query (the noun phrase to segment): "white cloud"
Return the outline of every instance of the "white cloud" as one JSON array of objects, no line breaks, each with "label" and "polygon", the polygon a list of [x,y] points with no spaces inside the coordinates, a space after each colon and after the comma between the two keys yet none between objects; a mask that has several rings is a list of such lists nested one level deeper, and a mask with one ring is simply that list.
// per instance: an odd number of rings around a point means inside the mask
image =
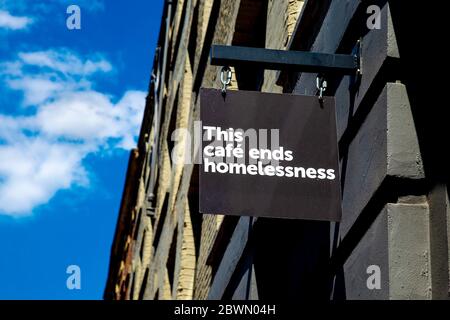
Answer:
[{"label": "white cloud", "polygon": [[59,83],[42,77],[36,77],[27,76],[16,79],[11,79],[6,81],[10,88],[16,90],[22,91],[24,95],[24,105],[36,105],[44,102],[65,88],[63,83]]},{"label": "white cloud", "polygon": [[134,140],[134,136],[138,131],[142,117],[142,109],[145,98],[144,92],[138,91],[127,91],[121,100],[114,105],[108,96],[95,91],[84,91],[80,92],[71,92],[56,100],[41,107],[35,117],[35,124],[39,131],[49,136],[80,140],[87,144],[103,144],[109,139],[119,139],[118,145],[127,148],[131,148],[129,141]]},{"label": "white cloud", "polygon": [[[19,59],[12,62],[6,62],[0,65],[0,70],[4,75],[4,79],[9,88],[16,90],[22,91],[24,95],[24,105],[29,106],[41,104],[59,96],[82,90],[87,90],[91,88],[92,84],[88,78],[96,73],[106,73],[113,70],[112,66],[107,60],[100,56],[94,58],[82,60],[72,52],[62,49],[57,51],[53,50],[30,52],[22,52],[18,54]],[[40,72],[35,72],[37,68]]]},{"label": "white cloud", "polygon": [[12,30],[18,30],[25,29],[33,22],[31,18],[23,16],[15,16],[11,15],[8,11],[2,10],[0,10],[0,28],[2,28]]},{"label": "white cloud", "polygon": [[75,4],[79,6],[82,13],[85,12],[95,13],[103,11],[105,8],[105,4],[104,0],[79,0],[75,1],[71,0],[55,0],[47,1],[25,0],[0,0],[0,31],[4,29],[8,31],[26,30],[30,25],[40,23],[59,13],[65,13],[67,8],[71,5]]},{"label": "white cloud", "polygon": [[98,154],[118,149],[130,149],[136,144],[135,138],[138,133],[145,103],[145,91],[126,91],[119,100],[114,100],[111,96],[96,90],[92,76],[98,72],[108,72],[112,70],[110,63],[104,59],[83,58],[71,52],[59,50],[20,53],[17,60],[2,64],[0,78],[9,90],[17,90],[23,93],[25,106],[33,106],[32,111],[20,116],[0,115],[0,213],[14,216],[29,215],[35,207],[46,203],[60,190],[68,189],[75,186],[87,186],[89,182],[89,174],[82,161],[90,154]]},{"label": "white cloud", "polygon": [[108,72],[112,70],[112,67],[110,63],[101,57],[95,60],[88,59],[84,61],[69,51],[60,51],[49,50],[45,51],[23,53],[19,53],[19,56],[22,63],[29,66],[35,66],[43,68],[48,68],[67,75],[82,75],[87,76],[97,72]]},{"label": "white cloud", "polygon": [[0,176],[4,177],[4,182],[0,184],[0,211],[10,215],[25,215],[31,213],[33,208],[48,201],[58,190],[67,189],[74,185],[87,185],[87,174],[81,162],[84,156],[83,151],[68,144],[50,142],[41,137],[25,139],[5,146],[0,146]]}]

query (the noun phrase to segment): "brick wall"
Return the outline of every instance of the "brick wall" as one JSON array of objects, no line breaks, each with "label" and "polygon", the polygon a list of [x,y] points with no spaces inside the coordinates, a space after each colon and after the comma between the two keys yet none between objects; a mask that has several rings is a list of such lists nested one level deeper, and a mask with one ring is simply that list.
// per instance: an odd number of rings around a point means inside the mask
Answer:
[{"label": "brick wall", "polygon": [[[110,271],[104,297],[114,299],[263,299],[267,298],[370,299],[447,299],[449,284],[449,230],[448,173],[439,172],[445,162],[429,142],[439,136],[433,130],[433,122],[438,120],[425,112],[423,87],[426,81],[410,72],[420,61],[410,30],[422,12],[416,7],[406,19],[400,4],[381,1],[381,29],[367,29],[367,3],[355,0],[314,1],[284,0],[179,0],[174,2],[169,34],[166,79],[161,80],[158,95],[152,94],[155,83],[151,83],[138,148],[132,152],[112,253]],[[342,223],[240,218],[198,214],[198,172],[193,164],[182,165],[176,160],[188,156],[183,148],[175,149],[171,138],[175,129],[188,128],[192,134],[194,122],[199,116],[199,87],[219,88],[219,68],[209,65],[208,55],[211,44],[244,45],[290,50],[302,50],[332,53],[349,53],[361,39],[362,75],[357,79],[351,76],[329,76],[326,95],[335,95],[340,158],[343,210]],[[317,91],[315,84],[316,74],[256,70],[246,67],[234,70],[231,89],[240,89],[315,95]],[[373,265],[380,267],[381,289],[371,290],[367,286],[368,268]],[[162,98],[160,128],[156,127],[155,102]],[[165,42],[165,22],[163,18],[159,44],[161,52]],[[153,191],[148,183],[152,174],[158,179]],[[158,154],[156,166],[151,168],[151,158]],[[160,135],[157,149],[154,138],[158,129]],[[160,61],[155,59],[154,71],[156,76]],[[188,137],[183,133],[177,138],[184,142]]]}]

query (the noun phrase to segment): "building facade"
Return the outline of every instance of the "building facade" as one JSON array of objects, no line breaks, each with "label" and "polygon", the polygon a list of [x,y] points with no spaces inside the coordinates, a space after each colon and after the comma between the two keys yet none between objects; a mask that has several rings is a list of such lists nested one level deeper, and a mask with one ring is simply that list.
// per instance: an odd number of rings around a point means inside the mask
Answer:
[{"label": "building facade", "polygon": [[[423,7],[410,8],[407,15],[400,1],[316,0],[174,0],[166,2],[153,67],[144,117],[137,148],[131,151],[127,175],[111,257],[110,269],[104,299],[449,299],[449,239],[450,225],[447,158],[433,147],[433,142],[440,137],[439,114],[426,112],[425,79],[410,71],[419,67],[424,54],[411,35],[420,32],[416,20],[426,14]],[[182,127],[192,132],[194,121],[199,119],[199,88],[220,88],[220,67],[210,65],[209,55],[212,44],[350,54],[359,41],[361,45],[361,76],[355,81],[354,76],[329,76],[325,95],[335,96],[340,159],[343,215],[340,223],[211,215],[201,215],[198,210],[198,165],[184,164],[182,160],[192,155],[175,144],[190,139]],[[254,66],[234,68],[230,90],[240,90],[317,95],[316,74],[260,70]]]}]

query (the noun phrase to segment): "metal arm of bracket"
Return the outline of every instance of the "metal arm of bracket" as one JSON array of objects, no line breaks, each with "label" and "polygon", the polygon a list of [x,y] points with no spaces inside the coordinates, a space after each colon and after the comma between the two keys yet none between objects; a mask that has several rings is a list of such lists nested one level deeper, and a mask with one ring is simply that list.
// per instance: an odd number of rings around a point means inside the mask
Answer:
[{"label": "metal arm of bracket", "polygon": [[360,69],[359,49],[353,54],[349,55],[341,54],[333,54],[299,51],[292,51],[247,47],[233,46],[213,45],[211,49],[211,64],[219,66],[232,66],[236,67],[243,66],[252,66],[264,69],[277,70],[287,70],[301,72],[305,72],[327,74],[337,73],[347,75],[355,75]]}]

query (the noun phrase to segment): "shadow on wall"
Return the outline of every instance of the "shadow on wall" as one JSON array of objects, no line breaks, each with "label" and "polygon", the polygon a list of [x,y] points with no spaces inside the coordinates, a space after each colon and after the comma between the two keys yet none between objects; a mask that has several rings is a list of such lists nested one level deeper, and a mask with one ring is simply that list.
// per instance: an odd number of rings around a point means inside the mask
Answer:
[{"label": "shadow on wall", "polygon": [[264,218],[259,220],[255,223],[253,239],[254,243],[254,267],[259,299],[286,300],[312,299],[317,300],[329,300],[329,292],[328,270],[330,235],[330,223],[318,221],[284,220]]}]

